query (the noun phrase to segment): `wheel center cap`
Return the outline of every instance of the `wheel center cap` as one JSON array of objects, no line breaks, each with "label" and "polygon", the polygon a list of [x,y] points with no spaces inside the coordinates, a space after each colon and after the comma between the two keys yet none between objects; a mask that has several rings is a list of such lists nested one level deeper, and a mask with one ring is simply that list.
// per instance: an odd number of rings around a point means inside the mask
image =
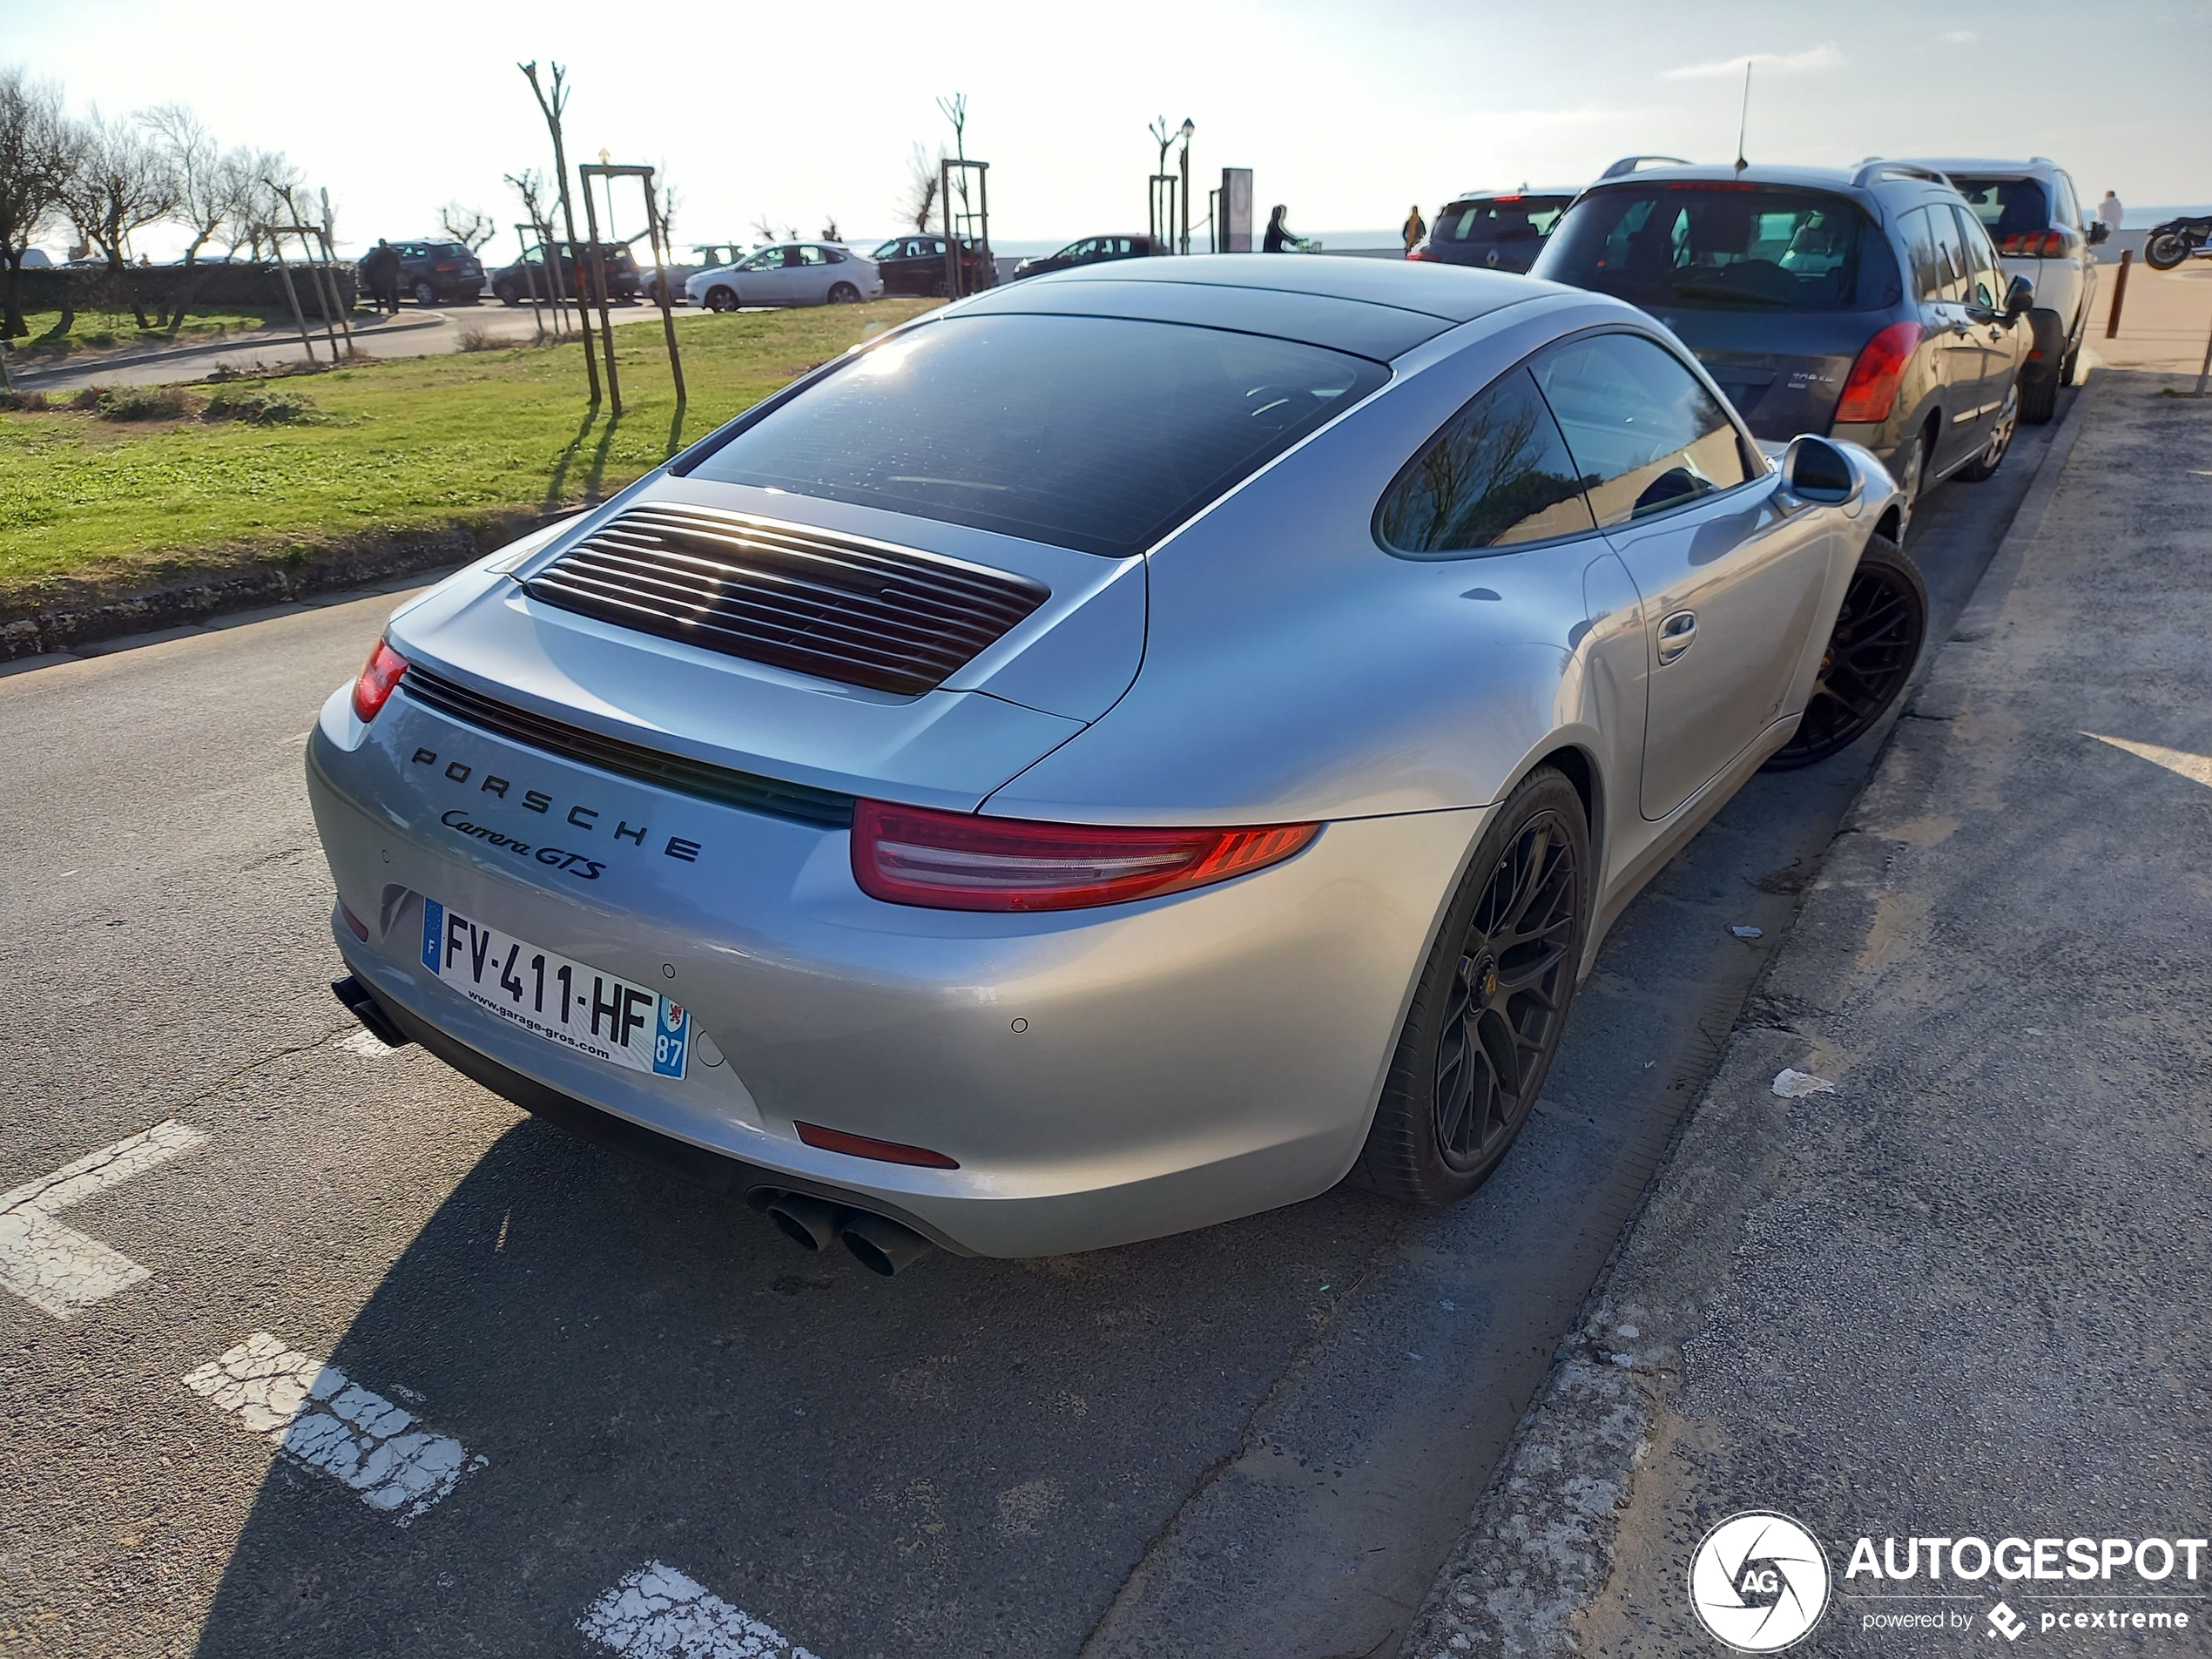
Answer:
[{"label": "wheel center cap", "polygon": [[1498,963],[1487,951],[1476,958],[1471,975],[1471,982],[1479,996],[1486,1001],[1496,995],[1500,977]]}]

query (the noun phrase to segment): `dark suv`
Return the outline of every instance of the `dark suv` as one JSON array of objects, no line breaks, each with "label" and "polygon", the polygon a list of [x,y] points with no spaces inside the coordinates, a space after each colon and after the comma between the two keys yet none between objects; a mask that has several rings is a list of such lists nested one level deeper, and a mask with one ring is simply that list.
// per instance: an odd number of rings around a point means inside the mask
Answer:
[{"label": "dark suv", "polygon": [[[947,239],[940,233],[911,233],[887,239],[868,255],[877,266],[887,295],[942,296],[947,291]],[[995,267],[987,251],[981,251],[973,239],[963,237],[960,242],[963,292],[971,293],[995,285]]]},{"label": "dark suv", "polygon": [[1979,218],[1942,175],[1908,164],[1872,162],[1855,171],[1672,166],[1600,181],[1576,199],[1543,248],[1532,275],[1627,299],[1657,317],[1692,349],[1762,439],[1781,442],[1807,432],[1860,442],[1880,457],[1912,501],[1925,483],[1951,475],[1986,479],[2002,464],[2019,414],[2018,375],[2031,347],[2032,284],[2006,280]]},{"label": "dark suv", "polygon": [[[529,302],[534,291],[540,301],[550,300],[545,250],[534,246],[520,260],[492,273],[490,287],[495,295],[509,307]],[[640,272],[631,249],[624,244],[601,244],[601,262],[609,300],[634,304],[644,289]],[[573,297],[576,267],[566,242],[555,244],[558,268],[556,275],[563,294]],[[579,245],[584,258],[589,259],[589,243]],[[596,294],[587,293],[587,300],[596,300]]]},{"label": "dark suv", "polygon": [[1427,234],[1406,256],[1413,260],[1476,266],[1511,272],[1527,272],[1561,216],[1577,194],[1575,188],[1531,190],[1525,186],[1515,192],[1467,192],[1438,212]]},{"label": "dark suv", "polygon": [[[467,246],[453,240],[397,240],[389,244],[401,258],[400,291],[423,307],[457,301],[474,303],[482,294],[484,273],[481,263]],[[368,285],[364,276],[361,286],[366,292]]]}]

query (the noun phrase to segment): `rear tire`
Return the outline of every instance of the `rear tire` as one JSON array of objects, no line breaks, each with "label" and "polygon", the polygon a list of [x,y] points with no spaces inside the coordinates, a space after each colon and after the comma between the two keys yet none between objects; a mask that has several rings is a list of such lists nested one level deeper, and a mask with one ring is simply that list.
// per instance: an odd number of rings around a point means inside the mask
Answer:
[{"label": "rear tire", "polygon": [[861,297],[855,285],[846,282],[838,282],[828,291],[827,304],[837,305],[857,303]]},{"label": "rear tire", "polygon": [[[2054,416],[2060,386],[2071,378],[2072,356],[2070,353],[2056,372],[2036,381],[2022,382],[2020,387],[2019,418],[2025,423],[2035,425],[2047,424]],[[1966,475],[1973,475],[1970,469]]]},{"label": "rear tire", "polygon": [[[1966,482],[1984,482],[1994,476],[2001,468],[2014,435],[2022,408],[2023,390],[2016,385],[2009,393],[1998,418],[1997,424],[1983,450],[1958,473]],[[2040,383],[2048,388],[2054,407],[2056,381],[2054,377]]]},{"label": "rear tire", "polygon": [[1558,1048],[1574,995],[1594,900],[1588,826],[1580,795],[1561,772],[1541,765],[1521,782],[1485,830],[1420,974],[1371,1129],[1353,1172],[1359,1182],[1405,1204],[1442,1207],[1467,1197],[1501,1165],[1538,1098]]},{"label": "rear tire", "polygon": [[1762,766],[1764,771],[1788,771],[1817,763],[1850,746],[1875,725],[1900,696],[1918,660],[1926,632],[1930,604],[1925,582],[1910,554],[1878,531],[1869,539],[1838,611],[1811,694],[1795,734]]},{"label": "rear tire", "polygon": [[2148,238],[2144,251],[2144,261],[2153,268],[2162,272],[2176,268],[2188,259],[2190,249],[2188,242],[2179,234],[2170,232]]}]

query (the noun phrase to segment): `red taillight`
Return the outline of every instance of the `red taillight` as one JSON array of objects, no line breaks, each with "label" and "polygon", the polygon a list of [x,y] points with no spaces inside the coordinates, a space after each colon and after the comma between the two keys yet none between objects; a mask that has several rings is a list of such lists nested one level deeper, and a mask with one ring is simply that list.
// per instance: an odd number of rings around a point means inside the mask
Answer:
[{"label": "red taillight", "polygon": [[455,263],[450,261],[442,261],[435,264],[433,267],[435,271],[441,273],[450,273],[457,268]]},{"label": "red taillight", "polygon": [[1308,844],[1320,827],[1314,824],[1208,829],[1108,827],[988,818],[862,800],[857,804],[852,837],[852,865],[860,889],[883,901],[935,908],[1002,912],[1057,910],[1132,901],[1231,879],[1290,857]]},{"label": "red taillight", "polygon": [[352,691],[352,706],[358,718],[365,723],[371,722],[384,705],[407,669],[408,664],[381,638],[366,662]]},{"label": "red taillight", "polygon": [[957,1161],[943,1154],[920,1147],[889,1142],[795,1121],[794,1127],[802,1142],[811,1146],[889,1163],[937,1169],[959,1169]]},{"label": "red taillight", "polygon": [[1521,193],[1513,193],[1496,196],[1492,199],[1494,202],[1504,203],[1518,203],[1524,199]]},{"label": "red taillight", "polygon": [[1884,328],[1870,340],[1855,361],[1844,386],[1833,420],[1838,424],[1878,423],[1889,418],[1905,369],[1923,335],[1919,324],[1902,321]]},{"label": "red taillight", "polygon": [[1431,248],[1425,241],[1408,250],[1406,258],[1410,260],[1429,262],[1442,262],[1440,255]]},{"label": "red taillight", "polygon": [[2061,257],[2066,253],[2066,239],[2063,233],[2055,230],[2034,233],[2014,233],[2002,239],[1999,250],[2004,257],[2033,258]]}]

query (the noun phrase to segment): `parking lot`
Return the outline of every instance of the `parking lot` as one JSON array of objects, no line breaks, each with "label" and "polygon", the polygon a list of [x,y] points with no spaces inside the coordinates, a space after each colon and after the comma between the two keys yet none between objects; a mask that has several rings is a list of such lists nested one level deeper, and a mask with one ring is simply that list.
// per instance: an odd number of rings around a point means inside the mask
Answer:
[{"label": "parking lot", "polygon": [[[683,1607],[722,1633],[699,1653],[970,1655],[1386,1653],[1420,1602],[1873,758],[1874,738],[1823,767],[1757,779],[1634,904],[1586,987],[1544,1101],[1501,1175],[1456,1211],[1413,1216],[1348,1190],[1222,1228],[1080,1257],[1018,1262],[937,1258],[893,1281],[799,1251],[743,1205],[672,1185],[529,1119],[415,1049],[381,1050],[330,997],[329,884],[300,787],[300,747],[321,698],[355,670],[394,598],[366,596],[0,678],[5,928],[0,1021],[13,1049],[0,1214],[63,1278],[0,1298],[10,1406],[0,1465],[14,1501],[0,1567],[0,1651],[62,1653],[651,1652],[651,1615]],[[2029,483],[2054,428],[2025,428],[1997,481],[1937,489],[1913,528],[1944,638]],[[267,1432],[326,1361],[314,1397],[330,1429],[315,1454],[279,1457]],[[171,1122],[104,1166],[69,1166]],[[78,1268],[124,1283],[80,1301]]]}]

